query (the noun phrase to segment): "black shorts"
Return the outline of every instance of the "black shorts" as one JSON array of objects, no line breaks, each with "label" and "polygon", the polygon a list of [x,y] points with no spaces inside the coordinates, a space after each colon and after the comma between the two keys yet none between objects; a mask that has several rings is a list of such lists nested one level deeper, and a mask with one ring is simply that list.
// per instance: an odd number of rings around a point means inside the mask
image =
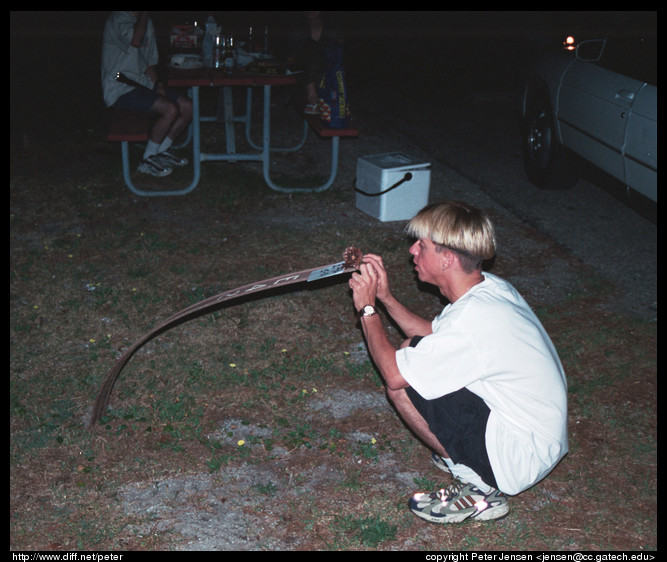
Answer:
[{"label": "black shorts", "polygon": [[[407,387],[406,392],[412,403],[428,424],[431,431],[443,446],[454,463],[462,464],[474,470],[486,484],[498,488],[491,466],[486,447],[485,433],[490,411],[485,401],[465,387],[457,391],[432,400],[425,399],[411,387]],[[413,338],[412,345],[417,345]]]},{"label": "black shorts", "polygon": [[[153,106],[155,102],[160,96],[156,91],[138,87],[119,97],[112,106],[121,109],[125,109],[133,111],[148,112]],[[168,98],[177,103],[178,98],[182,95],[177,91],[167,88],[165,93]]]}]

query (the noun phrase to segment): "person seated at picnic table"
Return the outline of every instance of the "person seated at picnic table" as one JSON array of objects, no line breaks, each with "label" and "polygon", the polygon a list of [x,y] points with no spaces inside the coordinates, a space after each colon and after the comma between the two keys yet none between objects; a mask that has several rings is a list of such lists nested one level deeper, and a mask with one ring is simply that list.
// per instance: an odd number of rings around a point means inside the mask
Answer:
[{"label": "person seated at picnic table", "polygon": [[304,113],[308,115],[320,115],[318,88],[325,69],[326,47],[332,42],[344,42],[344,34],[340,26],[335,24],[329,14],[319,11],[304,11],[305,24],[294,29],[291,49],[292,51],[288,57],[288,61],[293,61],[303,68],[303,75],[299,79],[305,89],[305,102]]},{"label": "person seated at picnic table", "polygon": [[[107,18],[103,34],[101,71],[103,98],[107,107],[154,113],[158,116],[150,134],[138,171],[158,177],[169,175],[174,167],[188,165],[188,160],[175,155],[170,149],[173,143],[191,122],[193,113],[191,100],[178,92],[165,87],[159,78],[156,68],[159,61],[159,56],[153,23],[147,11],[115,11]],[[135,84],[128,84],[117,79],[119,73]]]},{"label": "person seated at picnic table", "polygon": [[[417,492],[407,503],[414,514],[428,521],[442,524],[499,519],[509,513],[508,496],[518,494],[545,478],[568,452],[566,379],[556,349],[536,315],[512,285],[500,277],[482,270],[483,262],[494,257],[496,245],[494,225],[484,212],[462,202],[451,201],[426,206],[407,224],[406,232],[416,239],[410,250],[419,280],[437,287],[448,303],[433,322],[413,313],[393,296],[382,257],[372,254],[365,255],[359,273],[352,274],[349,283],[370,354],[385,382],[388,397],[407,426],[431,449],[433,464],[454,477],[453,483],[435,491]],[[378,300],[407,338],[397,350],[387,337],[375,305]]]}]

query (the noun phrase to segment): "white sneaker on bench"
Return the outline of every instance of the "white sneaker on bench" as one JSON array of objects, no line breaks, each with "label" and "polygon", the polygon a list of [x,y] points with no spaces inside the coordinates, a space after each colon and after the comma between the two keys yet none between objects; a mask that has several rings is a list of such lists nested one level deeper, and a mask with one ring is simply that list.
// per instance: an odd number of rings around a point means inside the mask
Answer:
[{"label": "white sneaker on bench", "polygon": [[171,167],[165,165],[155,154],[142,160],[137,169],[139,172],[157,177],[164,177],[170,175],[173,171]]}]

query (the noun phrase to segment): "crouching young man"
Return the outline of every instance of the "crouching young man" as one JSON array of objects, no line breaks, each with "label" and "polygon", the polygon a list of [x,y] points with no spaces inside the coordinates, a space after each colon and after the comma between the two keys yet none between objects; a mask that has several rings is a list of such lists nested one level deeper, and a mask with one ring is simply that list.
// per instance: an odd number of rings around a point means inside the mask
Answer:
[{"label": "crouching young man", "polygon": [[[409,500],[409,508],[420,518],[437,523],[457,523],[468,519],[494,520],[509,513],[508,496],[519,494],[546,476],[568,452],[566,379],[557,352],[539,320],[515,288],[506,281],[482,270],[482,263],[495,255],[496,242],[493,225],[485,213],[462,202],[445,202],[424,207],[408,224],[406,232],[416,239],[410,250],[419,280],[436,286],[449,303],[432,322],[409,310],[392,295],[382,257],[367,253],[358,273],[353,274],[349,283],[369,350],[385,382],[388,396],[402,419],[431,450],[434,464],[454,477],[452,484],[439,490],[416,493]],[[375,305],[379,301],[408,339],[398,349],[389,341]]]}]

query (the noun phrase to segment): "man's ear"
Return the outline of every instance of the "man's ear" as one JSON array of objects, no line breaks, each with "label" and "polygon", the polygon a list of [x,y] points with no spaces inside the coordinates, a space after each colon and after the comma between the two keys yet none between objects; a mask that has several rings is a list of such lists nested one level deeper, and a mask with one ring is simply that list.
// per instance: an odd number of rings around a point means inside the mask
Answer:
[{"label": "man's ear", "polygon": [[455,258],[454,252],[448,249],[442,250],[441,259],[441,268],[443,271],[450,267],[451,267],[452,263]]}]

